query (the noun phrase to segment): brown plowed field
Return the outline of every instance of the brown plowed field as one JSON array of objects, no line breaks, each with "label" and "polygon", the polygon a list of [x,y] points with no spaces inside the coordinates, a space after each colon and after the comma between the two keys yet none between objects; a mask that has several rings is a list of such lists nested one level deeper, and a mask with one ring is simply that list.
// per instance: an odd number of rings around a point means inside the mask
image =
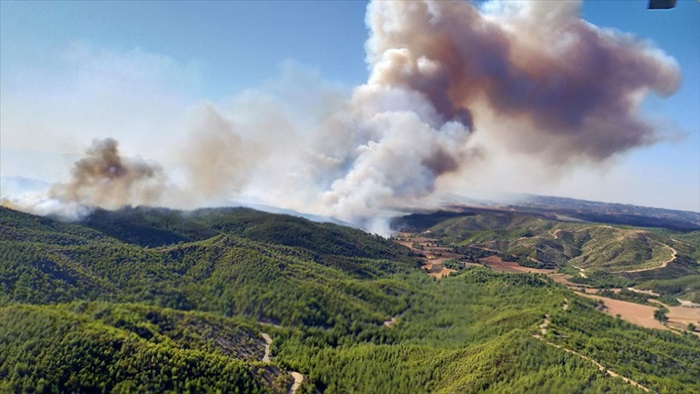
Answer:
[{"label": "brown plowed field", "polygon": [[663,330],[668,328],[663,325],[658,321],[654,319],[654,312],[656,308],[652,306],[638,304],[630,302],[618,300],[602,297],[592,294],[576,293],[582,296],[593,299],[602,300],[606,307],[605,311],[612,316],[620,315],[622,319],[632,323],[643,327],[659,329]]},{"label": "brown plowed field", "polygon": [[491,256],[479,259],[479,261],[486,264],[493,270],[497,272],[524,273],[535,273],[550,274],[554,272],[554,270],[546,269],[542,269],[530,268],[521,266],[514,262],[507,262],[503,261],[500,257],[496,256]]}]

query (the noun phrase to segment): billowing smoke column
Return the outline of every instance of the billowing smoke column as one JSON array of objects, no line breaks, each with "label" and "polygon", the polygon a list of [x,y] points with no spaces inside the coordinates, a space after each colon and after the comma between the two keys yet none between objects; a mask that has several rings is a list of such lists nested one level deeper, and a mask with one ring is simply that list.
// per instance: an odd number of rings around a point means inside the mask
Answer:
[{"label": "billowing smoke column", "polygon": [[109,138],[104,140],[95,140],[84,158],[76,162],[71,172],[71,177],[68,183],[53,185],[49,191],[49,197],[63,203],[102,207],[110,209],[118,208],[127,204],[140,205],[148,205],[158,202],[165,185],[165,176],[160,166],[133,159],[125,159],[120,156],[117,142],[113,139]]},{"label": "billowing smoke column", "polygon": [[468,3],[455,1],[393,2],[376,1],[369,5],[367,16],[370,37],[366,45],[371,74],[368,83],[356,89],[351,103],[358,114],[355,132],[363,135],[349,171],[332,185],[326,201],[336,208],[335,216],[377,213],[377,209],[400,205],[401,201],[425,197],[433,192],[437,179],[443,174],[460,171],[479,155],[478,145],[470,134],[491,133],[489,137],[513,151],[535,155],[547,166],[603,161],[618,153],[657,141],[657,132],[638,113],[640,101],[650,91],[665,95],[672,93],[679,85],[679,72],[675,62],[659,51],[624,34],[595,27],[579,18],[580,3],[572,1],[563,2],[525,1],[487,3],[483,11]]},{"label": "billowing smoke column", "polygon": [[[377,1],[369,4],[366,19],[370,34],[366,47],[370,75],[367,83],[354,89],[350,97],[341,98],[310,86],[302,87],[303,97],[238,97],[238,108],[224,109],[207,104],[187,146],[176,153],[184,167],[185,181],[173,192],[158,194],[165,183],[162,171],[140,162],[126,162],[118,157],[114,140],[103,141],[92,148],[87,158],[77,163],[71,182],[53,188],[51,194],[60,200],[114,207],[126,204],[157,204],[182,207],[210,203],[212,198],[230,200],[239,192],[254,196],[265,203],[338,218],[378,232],[387,232],[382,219],[401,207],[419,207],[439,191],[440,179],[448,174],[450,181],[469,183],[472,163],[496,161],[505,153],[532,158],[544,167],[557,168],[603,162],[624,151],[654,143],[662,136],[639,114],[640,103],[651,92],[665,96],[676,91],[681,77],[675,61],[648,44],[622,33],[593,26],[580,18],[580,1],[523,1],[483,3],[480,8],[462,1]],[[287,114],[303,112],[302,120]],[[299,112],[298,100],[308,104]]]},{"label": "billowing smoke column", "polygon": [[[372,73],[369,83],[403,87],[424,95],[444,120],[457,119],[481,132],[479,109],[517,122],[518,127],[501,136],[514,142],[510,146],[546,156],[548,160],[559,164],[579,159],[604,160],[619,152],[654,142],[657,138],[655,131],[637,112],[640,100],[650,91],[665,95],[674,92],[680,82],[676,63],[659,51],[622,33],[597,28],[579,18],[580,2],[519,1],[486,3],[484,13],[466,2],[375,2],[370,5],[367,19],[372,32],[367,47]],[[543,153],[540,149],[542,141],[548,141]]]}]

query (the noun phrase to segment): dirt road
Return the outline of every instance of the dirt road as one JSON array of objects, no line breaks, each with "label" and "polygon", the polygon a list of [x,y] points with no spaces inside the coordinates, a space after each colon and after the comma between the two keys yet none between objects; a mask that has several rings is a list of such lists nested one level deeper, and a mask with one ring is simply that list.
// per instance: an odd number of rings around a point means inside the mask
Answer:
[{"label": "dirt road", "polygon": [[270,348],[272,341],[271,337],[266,333],[261,333],[261,335],[265,341],[266,342],[264,355],[262,361],[266,363],[270,363],[271,362],[270,353]]},{"label": "dirt road", "polygon": [[[294,380],[294,382],[287,393],[291,394],[295,394],[299,388],[304,379],[303,375],[301,373],[294,371],[290,372],[290,373]],[[265,347],[265,351],[262,360],[265,363],[271,363],[270,351],[270,347],[272,343],[272,338],[267,333],[261,332],[261,336],[264,340],[266,344]],[[279,327],[278,325],[274,325],[269,323],[265,323],[259,322],[259,324],[264,325],[268,325],[272,326]]]},{"label": "dirt road", "polygon": [[570,263],[573,268],[578,269],[581,276],[581,277],[585,278],[589,278],[588,277],[585,273],[586,269],[576,266],[572,263]]},{"label": "dirt road", "polygon": [[292,377],[294,378],[294,382],[290,389],[288,393],[291,394],[295,394],[296,392],[299,388],[304,379],[303,375],[297,372],[291,372]]}]

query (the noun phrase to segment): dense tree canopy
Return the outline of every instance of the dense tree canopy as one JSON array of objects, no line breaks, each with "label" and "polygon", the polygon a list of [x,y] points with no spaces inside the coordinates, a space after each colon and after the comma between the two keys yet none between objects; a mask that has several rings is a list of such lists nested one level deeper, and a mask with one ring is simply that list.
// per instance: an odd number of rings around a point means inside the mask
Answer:
[{"label": "dense tree canopy", "polygon": [[[115,212],[97,211],[80,223],[66,223],[0,208],[0,392],[90,392],[286,392],[292,383],[291,370],[305,375],[300,392],[587,392],[632,392],[639,389],[606,374],[583,355],[658,392],[697,392],[700,388],[700,339],[641,328],[599,313],[592,302],[580,298],[542,275],[499,274],[482,267],[464,269],[439,281],[424,274],[406,249],[386,239],[334,224],[322,224],[291,216],[265,214],[247,209],[214,209],[183,213],[169,210],[136,208]],[[262,330],[272,337],[272,363],[263,363],[264,344]],[[545,336],[539,331],[545,318],[551,326]]]}]

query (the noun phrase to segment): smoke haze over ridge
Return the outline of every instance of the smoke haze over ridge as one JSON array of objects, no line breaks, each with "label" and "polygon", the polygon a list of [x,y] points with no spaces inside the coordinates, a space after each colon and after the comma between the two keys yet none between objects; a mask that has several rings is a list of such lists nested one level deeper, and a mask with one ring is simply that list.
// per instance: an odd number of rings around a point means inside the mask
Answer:
[{"label": "smoke haze over ridge", "polygon": [[97,141],[86,158],[76,163],[70,181],[53,187],[48,197],[70,206],[91,205],[114,208],[124,205],[163,205],[185,209],[230,201],[243,192],[268,204],[316,214],[331,216],[379,232],[386,232],[383,218],[394,214],[395,209],[425,206],[432,198],[446,191],[445,182],[468,184],[480,176],[480,169],[509,155],[524,157],[545,170],[559,172],[582,165],[605,165],[618,154],[655,143],[665,136],[640,114],[640,104],[647,94],[670,95],[680,86],[680,72],[674,60],[657,49],[624,33],[598,28],[579,18],[580,2],[490,2],[479,8],[467,2],[371,2],[365,19],[371,34],[366,44],[369,79],[348,95],[311,78],[301,82],[321,85],[298,90],[292,97],[253,92],[240,96],[227,105],[203,103],[194,110],[186,139],[161,145],[172,161],[162,167],[119,157],[115,140]]}]

